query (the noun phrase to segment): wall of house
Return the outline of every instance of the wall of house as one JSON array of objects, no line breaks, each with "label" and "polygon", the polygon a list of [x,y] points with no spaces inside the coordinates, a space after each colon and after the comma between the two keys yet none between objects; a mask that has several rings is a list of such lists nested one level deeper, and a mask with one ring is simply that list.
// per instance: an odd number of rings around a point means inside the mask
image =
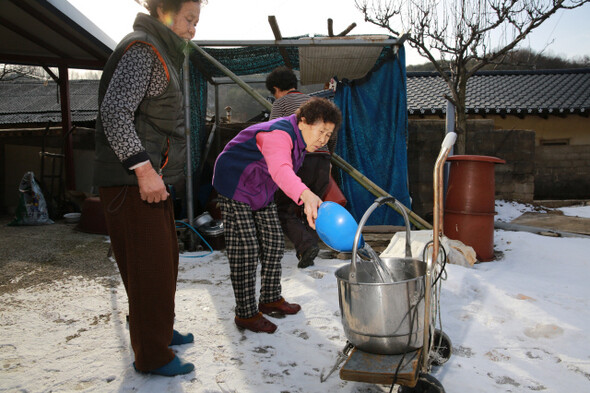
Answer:
[{"label": "wall of house", "polygon": [[[470,131],[466,142],[466,154],[492,156],[506,160],[506,164],[495,164],[495,197],[499,199],[514,200],[526,202],[532,202],[534,194],[534,132],[525,130],[494,130],[493,120],[469,120],[468,125]],[[430,220],[432,216],[433,202],[433,169],[445,132],[445,121],[440,119],[426,120],[418,120],[410,119],[408,126],[408,168],[410,191],[413,211],[425,219]]]},{"label": "wall of house", "polygon": [[487,116],[494,121],[495,129],[526,129],[536,131],[535,144],[538,146],[544,141],[567,140],[568,145],[590,145],[590,117],[577,115],[569,115],[566,117],[551,115],[545,118],[538,116],[527,116],[521,119],[515,116],[507,116],[503,117],[494,115],[495,116]]},{"label": "wall of house", "polygon": [[[511,115],[506,116],[494,115],[487,115],[485,116],[469,114],[470,120],[491,120],[494,124],[494,129],[525,130],[533,130],[536,132],[535,141],[535,145],[539,146],[541,141],[567,140],[569,145],[590,145],[590,117],[578,115],[569,115],[565,117],[552,115],[546,117],[534,116],[528,116],[521,118]],[[441,117],[437,115],[420,116],[410,116],[410,120],[425,120],[440,121]]]}]

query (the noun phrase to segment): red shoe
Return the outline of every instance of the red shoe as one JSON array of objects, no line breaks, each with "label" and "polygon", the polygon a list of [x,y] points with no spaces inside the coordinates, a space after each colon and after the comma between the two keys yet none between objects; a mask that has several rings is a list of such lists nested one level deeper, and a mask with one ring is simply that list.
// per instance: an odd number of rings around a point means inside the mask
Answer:
[{"label": "red shoe", "polygon": [[271,334],[278,328],[275,324],[268,320],[259,312],[259,313],[252,317],[248,318],[240,318],[236,316],[234,320],[239,330],[243,330],[246,329],[255,332],[263,332]]},{"label": "red shoe", "polygon": [[289,303],[285,301],[285,299],[281,297],[279,300],[273,302],[267,303],[260,303],[258,307],[259,307],[259,311],[265,314],[271,315],[275,314],[279,315],[283,315],[287,314],[290,315],[295,314],[301,310],[301,306],[297,304],[293,303]]}]

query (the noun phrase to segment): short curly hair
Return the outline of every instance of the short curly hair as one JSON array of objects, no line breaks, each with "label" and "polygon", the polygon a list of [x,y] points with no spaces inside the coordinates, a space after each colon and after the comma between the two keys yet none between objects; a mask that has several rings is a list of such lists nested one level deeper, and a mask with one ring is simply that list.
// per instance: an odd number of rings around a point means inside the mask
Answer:
[{"label": "short curly hair", "polygon": [[342,115],[340,109],[331,101],[325,98],[313,97],[303,104],[296,112],[298,123],[305,117],[305,123],[310,124],[314,124],[319,121],[334,123],[335,126],[332,138],[334,138],[336,133],[340,126],[342,119]]},{"label": "short curly hair", "polygon": [[296,75],[293,70],[285,66],[281,66],[276,68],[267,76],[266,81],[266,86],[269,91],[274,95],[274,88],[276,87],[284,91],[289,90],[293,88],[297,89],[297,79]]},{"label": "short curly hair", "polygon": [[177,12],[181,9],[182,3],[191,1],[196,3],[205,4],[207,0],[144,0],[143,2],[146,9],[149,11],[150,15],[157,18],[157,10],[160,5],[162,6],[164,12],[170,12],[168,11]]}]

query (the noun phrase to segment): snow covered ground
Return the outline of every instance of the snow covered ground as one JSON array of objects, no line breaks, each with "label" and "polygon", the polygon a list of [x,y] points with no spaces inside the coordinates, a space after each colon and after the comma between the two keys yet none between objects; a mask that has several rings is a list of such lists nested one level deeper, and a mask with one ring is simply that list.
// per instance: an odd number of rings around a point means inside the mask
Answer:
[{"label": "snow covered ground", "polygon": [[[139,375],[131,366],[133,359],[125,320],[127,305],[123,285],[111,290],[99,282],[72,277],[0,296],[0,391],[7,392],[298,392],[387,392],[388,386],[342,381],[336,372],[321,384],[320,375],[331,368],[347,340],[341,326],[335,271],[350,261],[318,258],[314,267],[303,270],[297,269],[295,253],[289,250],[284,257],[283,294],[287,300],[300,303],[304,309],[298,315],[274,320],[280,328],[272,335],[238,331],[233,322],[233,298],[227,261],[223,253],[216,252],[203,258],[195,258],[196,253],[182,256],[177,295],[176,328],[183,332],[192,331],[196,337],[196,343],[175,348],[179,356],[196,364],[195,373],[173,378]],[[590,239],[546,237],[529,233],[497,230],[495,234],[495,250],[502,253],[502,259],[468,268],[447,264],[448,278],[442,283],[441,306],[443,330],[453,342],[453,353],[449,361],[431,372],[450,393],[477,392],[590,392],[590,343],[587,330],[590,325]],[[533,207],[498,200],[496,220],[509,221]],[[590,206],[561,208],[568,215],[590,218]]]}]

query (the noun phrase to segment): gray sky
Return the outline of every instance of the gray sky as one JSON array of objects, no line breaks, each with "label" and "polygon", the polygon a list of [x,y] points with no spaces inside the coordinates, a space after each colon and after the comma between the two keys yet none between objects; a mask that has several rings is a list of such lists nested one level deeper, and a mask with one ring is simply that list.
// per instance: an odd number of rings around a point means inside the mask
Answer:
[{"label": "gray sky", "polygon": [[[203,6],[195,38],[199,40],[270,40],[275,39],[267,19],[270,14],[275,16],[282,34],[285,37],[309,34],[327,34],[327,19],[332,17],[334,24],[334,33],[338,33],[354,22],[358,25],[350,34],[387,34],[386,31],[363,21],[362,14],[354,7],[354,0],[260,0],[253,1],[234,0],[208,0],[208,4]],[[580,9],[558,13],[552,17],[530,35],[521,46],[540,51],[548,45],[546,54],[571,58],[590,54],[590,4],[586,4]],[[145,10],[131,0],[103,0],[99,1],[79,0],[66,0],[75,6],[107,34],[117,41],[130,31],[136,12]],[[406,61],[408,65],[427,62],[406,44]]]}]

